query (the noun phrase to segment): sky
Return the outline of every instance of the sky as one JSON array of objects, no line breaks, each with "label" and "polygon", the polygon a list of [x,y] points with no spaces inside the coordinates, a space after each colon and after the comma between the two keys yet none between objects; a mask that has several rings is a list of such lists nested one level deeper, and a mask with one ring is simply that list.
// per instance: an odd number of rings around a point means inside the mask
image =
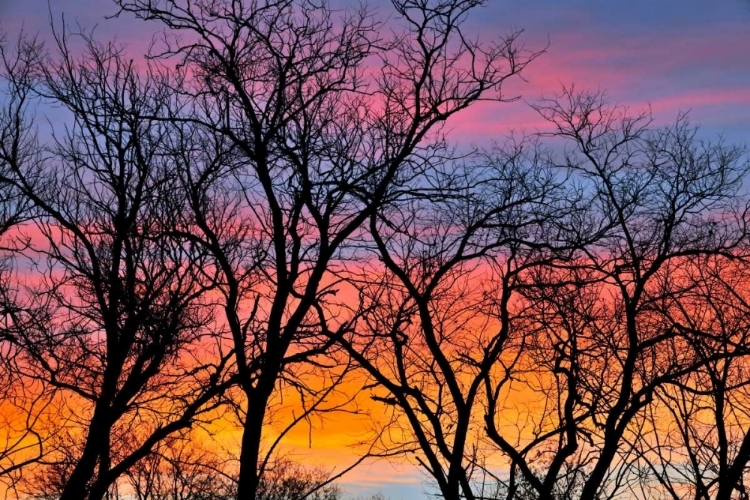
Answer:
[{"label": "sky", "polygon": [[[722,136],[730,143],[750,142],[750,0],[490,0],[469,21],[469,29],[483,39],[490,39],[520,28],[526,30],[522,39],[532,51],[548,46],[546,53],[526,69],[524,82],[515,82],[511,90],[523,99],[512,104],[481,104],[459,116],[451,125],[454,141],[485,144],[514,131],[533,131],[542,125],[539,118],[525,103],[552,96],[564,85],[575,84],[578,88],[606,90],[612,101],[637,109],[650,105],[658,123],[669,123],[681,111],[689,111],[692,121],[701,125],[703,135],[710,138]],[[145,51],[155,27],[129,18],[104,19],[117,11],[110,0],[28,0],[0,0],[0,27],[13,36],[20,28],[48,39],[50,12],[57,23],[63,14],[67,23],[77,23],[86,28],[97,26],[96,33],[102,37],[115,36],[136,51]],[[377,462],[360,468],[345,479],[342,484],[351,494],[364,495],[378,490],[394,500],[425,496],[421,473],[406,465],[398,466]],[[335,443],[345,442],[344,436],[332,435],[325,439],[322,449],[304,459],[308,464],[344,462],[352,458],[351,452]],[[383,12],[387,12],[386,0],[372,0]]]},{"label": "sky", "polygon": [[[729,142],[744,142],[750,135],[750,0],[526,0],[522,1],[488,0],[487,5],[469,19],[469,29],[483,39],[490,39],[520,28],[526,31],[522,39],[531,51],[548,46],[546,53],[526,69],[525,82],[515,81],[509,92],[531,102],[543,96],[553,96],[564,85],[574,84],[579,88],[606,90],[612,101],[639,109],[649,104],[660,124],[672,121],[680,110],[689,110],[692,121],[699,124],[707,137],[723,136]],[[68,23],[77,23],[87,28],[95,27],[98,36],[114,36],[129,43],[133,51],[145,52],[156,26],[126,16],[108,20],[104,17],[117,11],[109,0],[0,0],[0,24],[10,34],[22,27],[29,33],[49,34],[50,11],[57,24],[63,15]],[[540,118],[521,101],[513,104],[481,105],[467,111],[452,124],[454,140],[485,144],[512,131],[534,130],[541,125]],[[389,13],[388,0],[368,0],[383,13]],[[336,4],[358,4],[360,0],[335,0]]]}]

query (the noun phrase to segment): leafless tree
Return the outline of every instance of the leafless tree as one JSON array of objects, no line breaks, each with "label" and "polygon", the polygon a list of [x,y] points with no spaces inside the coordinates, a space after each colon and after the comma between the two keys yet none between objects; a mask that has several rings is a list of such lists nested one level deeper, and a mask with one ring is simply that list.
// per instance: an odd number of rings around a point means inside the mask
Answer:
[{"label": "leafless tree", "polygon": [[[28,238],[22,229],[33,215],[31,204],[14,183],[14,169],[19,166],[32,171],[40,161],[41,154],[32,124],[31,103],[34,78],[31,62],[39,55],[42,46],[34,40],[21,36],[13,45],[0,34],[0,76],[2,83],[0,114],[0,296],[5,298],[12,294],[18,276],[14,269],[16,261],[24,259],[21,253],[28,245]],[[44,452],[44,441],[48,436],[40,432],[39,422],[50,401],[49,386],[29,383],[18,378],[19,349],[6,334],[12,326],[12,314],[16,304],[5,299],[0,306],[0,405],[2,409],[0,419],[0,476],[8,489],[15,483],[21,470],[41,458]]]},{"label": "leafless tree", "polygon": [[231,470],[226,461],[221,455],[202,448],[196,436],[189,435],[179,439],[171,438],[160,442],[151,453],[128,470],[123,479],[123,489],[138,500],[225,500],[233,497],[234,483],[232,479]]},{"label": "leafless tree", "polygon": [[[6,295],[6,336],[18,351],[18,376],[24,385],[38,381],[57,390],[55,423],[62,448],[44,458],[60,487],[59,499],[101,499],[122,473],[147,454],[158,441],[193,424],[201,413],[212,410],[225,382],[222,371],[229,358],[210,338],[211,309],[204,297],[212,285],[204,277],[211,267],[202,248],[169,234],[169,225],[185,208],[171,160],[162,146],[169,129],[140,115],[159,115],[164,99],[152,77],[141,75],[113,44],[101,45],[82,35],[85,51],[78,58],[69,51],[69,34],[57,33],[57,55],[28,61],[37,79],[31,90],[39,98],[61,107],[66,114],[63,130],[56,126],[49,144],[44,147],[44,158],[30,168],[20,162],[8,162],[9,180],[35,208],[35,239],[27,251],[35,277]],[[24,75],[26,65],[11,69],[11,75]]]},{"label": "leafless tree", "polygon": [[563,494],[587,499],[615,497],[636,485],[641,474],[634,443],[644,440],[643,416],[652,409],[657,391],[730,355],[705,349],[702,356],[694,355],[695,333],[675,324],[675,307],[700,314],[686,306],[695,283],[685,283],[681,271],[690,259],[711,257],[732,261],[741,259],[747,235],[746,198],[741,190],[748,168],[741,148],[700,142],[684,116],[669,128],[653,127],[647,114],[631,116],[622,108],[608,107],[602,95],[568,91],[556,101],[545,102],[538,110],[557,127],[553,135],[573,141],[560,163],[546,156],[506,155],[491,162],[489,170],[469,169],[476,177],[463,177],[455,164],[429,176],[439,188],[422,183],[418,189],[405,190],[371,219],[370,230],[380,263],[363,272],[358,282],[363,301],[362,325],[340,341],[373,379],[374,399],[394,408],[386,448],[416,453],[416,460],[433,476],[443,497],[475,496],[473,481],[476,470],[492,471],[492,454],[476,429],[483,420],[486,436],[510,465],[510,477],[495,471],[508,499],[520,496],[519,483],[535,498],[556,498]]},{"label": "leafless tree", "polygon": [[462,164],[454,162],[437,165],[429,177],[434,184],[419,182],[370,218],[371,254],[356,283],[364,299],[361,326],[340,341],[373,380],[373,399],[391,407],[393,415],[386,432],[385,450],[407,452],[435,479],[441,495],[446,499],[476,498],[474,479],[485,458],[481,432],[481,417],[486,408],[485,387],[498,392],[511,383],[530,325],[525,305],[518,297],[518,286],[524,286],[524,276],[539,266],[549,264],[569,252],[568,236],[556,218],[570,216],[560,209],[568,194],[545,160],[546,154],[533,142],[509,142],[505,147]]},{"label": "leafless tree", "polygon": [[[481,99],[502,101],[501,84],[521,71],[537,54],[524,52],[517,42],[518,32],[485,46],[471,40],[461,27],[468,13],[484,2],[473,0],[438,2],[396,0],[394,24],[382,24],[367,8],[337,13],[328,3],[303,0],[213,0],[206,2],[118,0],[121,9],[145,20],[158,21],[166,29],[163,43],[151,53],[154,58],[176,64],[186,75],[174,88],[184,104],[170,118],[187,141],[201,136],[210,157],[184,158],[183,179],[193,217],[189,222],[194,242],[211,253],[219,274],[217,281],[232,338],[243,401],[240,414],[243,428],[237,498],[255,498],[279,439],[263,435],[269,406],[284,386],[296,388],[303,401],[303,417],[321,408],[340,371],[322,391],[314,393],[297,374],[304,364],[335,370],[322,360],[331,354],[335,340],[352,327],[351,305],[335,298],[338,287],[336,273],[352,255],[349,243],[357,238],[363,225],[406,183],[421,176],[430,159],[446,153],[440,127],[451,117]],[[175,148],[190,152],[180,141]]]},{"label": "leafless tree", "polygon": [[[15,45],[11,45],[0,32],[0,73],[3,83],[3,105],[0,109],[0,182],[0,236],[4,235],[11,229],[28,218],[30,214],[28,201],[12,182],[14,165],[23,165],[29,168],[38,162],[40,153],[31,123],[29,112],[32,86],[34,79],[31,62],[38,56],[42,46],[34,40],[21,36]],[[8,251],[7,245],[3,244],[3,250]]]},{"label": "leafless tree", "polygon": [[[748,372],[748,197],[744,186],[750,166],[744,148],[703,141],[684,114],[668,127],[655,127],[650,115],[610,105],[603,94],[569,90],[534,107],[552,128],[532,139],[510,140],[486,152],[453,149],[442,126],[455,115],[481,100],[508,101],[502,87],[539,54],[522,50],[518,32],[485,45],[468,36],[464,22],[483,0],[391,0],[395,14],[384,21],[366,7],[338,11],[323,0],[116,0],[120,13],[153,22],[165,32],[140,66],[125,56],[122,47],[57,30],[52,55],[28,37],[12,48],[0,41],[4,95],[0,111],[0,401],[0,477],[14,482],[22,470],[27,491],[44,498],[97,500],[132,495],[144,499],[338,500],[341,492],[331,483],[341,474],[294,465],[283,456],[283,441],[294,428],[330,412],[357,411],[349,377],[363,376],[368,396],[390,417],[378,424],[373,453],[406,457],[424,468],[446,500],[492,496],[514,499],[649,497],[712,499],[748,498],[745,477],[750,459]],[[192,427],[219,417],[243,429],[235,469],[191,440]],[[60,118],[43,137],[32,127],[34,104],[54,105]]]},{"label": "leafless tree", "polygon": [[655,404],[644,418],[652,432],[638,443],[640,460],[649,471],[650,487],[659,488],[670,498],[721,499],[748,497],[745,484],[748,460],[748,439],[747,346],[748,306],[746,285],[748,264],[743,260],[709,256],[685,264],[680,278],[691,284],[689,294],[679,303],[671,304],[674,327],[690,337],[693,355],[704,362],[700,368],[660,388],[656,394]]},{"label": "leafless tree", "polygon": [[[489,498],[503,500],[510,498],[518,500],[535,500],[539,498],[539,494],[536,488],[526,481],[521,477],[517,479],[511,475],[512,481],[506,481],[500,480],[495,483],[495,489],[490,491]],[[585,470],[577,468],[573,470],[565,470],[560,474],[551,494],[552,498],[563,500],[574,499],[579,496],[586,477]],[[535,467],[535,474],[539,477],[545,477],[548,473]]]},{"label": "leafless tree", "polygon": [[[235,460],[227,460],[226,452],[212,452],[202,448],[193,437],[186,439],[163,440],[159,447],[127,473],[126,489],[131,490],[138,500],[227,500],[236,497]],[[338,500],[341,496],[341,490],[331,483],[331,476],[326,470],[315,467],[306,467],[283,458],[271,465],[265,475],[258,491],[258,498],[262,500]]]},{"label": "leafless tree", "polygon": [[[749,168],[742,148],[698,141],[696,129],[682,115],[672,127],[654,128],[648,113],[631,115],[624,107],[608,106],[602,93],[566,91],[557,99],[543,102],[537,109],[555,128],[553,135],[569,140],[562,164],[584,196],[589,226],[597,237],[582,246],[576,258],[559,273],[560,286],[545,294],[534,288],[540,309],[536,315],[542,327],[534,357],[547,373],[535,379],[550,410],[548,420],[533,433],[533,439],[512,452],[509,440],[494,434],[491,423],[488,430],[500,449],[508,452],[513,464],[544,498],[550,498],[550,486],[557,480],[549,475],[569,459],[582,460],[589,470],[579,498],[589,500],[616,494],[603,488],[606,476],[616,474],[615,487],[630,484],[623,474],[639,474],[637,467],[631,467],[632,443],[641,439],[640,417],[653,402],[659,388],[703,367],[710,359],[691,356],[691,337],[674,325],[669,304],[680,304],[690,286],[679,278],[687,259],[715,256],[730,260],[739,258],[747,235],[747,199],[741,187]],[[529,467],[538,453],[548,454],[551,465],[546,477],[538,478]]]}]

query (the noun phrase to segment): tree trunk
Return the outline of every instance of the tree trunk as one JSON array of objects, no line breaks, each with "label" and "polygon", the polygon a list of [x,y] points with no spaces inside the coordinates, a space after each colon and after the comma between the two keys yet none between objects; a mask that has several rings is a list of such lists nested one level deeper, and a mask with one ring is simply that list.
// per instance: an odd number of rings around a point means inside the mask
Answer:
[{"label": "tree trunk", "polygon": [[260,450],[265,412],[270,394],[270,391],[257,388],[248,394],[246,406],[246,414],[241,445],[237,495],[237,500],[256,500],[261,478],[258,470],[260,461]]}]

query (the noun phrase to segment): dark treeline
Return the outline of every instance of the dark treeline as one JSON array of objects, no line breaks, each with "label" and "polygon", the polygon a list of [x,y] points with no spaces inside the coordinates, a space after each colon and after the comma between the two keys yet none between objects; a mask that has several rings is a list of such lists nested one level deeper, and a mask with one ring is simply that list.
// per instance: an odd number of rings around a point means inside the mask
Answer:
[{"label": "dark treeline", "polygon": [[[549,126],[484,150],[457,148],[447,134],[455,115],[482,101],[511,102],[504,89],[543,53],[523,47],[520,32],[478,43],[463,23],[483,0],[392,0],[388,14],[362,7],[340,10],[314,0],[114,0],[122,16],[136,17],[162,34],[138,64],[122,46],[53,23],[51,45],[29,36],[2,40],[0,127],[0,477],[12,497],[67,500],[134,498],[141,500],[337,500],[342,493],[332,484],[347,468],[333,472],[292,462],[283,441],[300,424],[315,434],[317,418],[372,411],[372,432],[357,449],[365,457],[407,460],[423,468],[435,493],[448,500],[649,498],[719,500],[750,499],[745,483],[750,462],[750,199],[745,188],[750,168],[745,148],[705,139],[683,114],[667,126],[656,126],[650,114],[612,105],[603,93],[564,88],[558,96],[532,105]],[[209,448],[216,422],[242,436],[231,450]],[[46,109],[60,119],[40,127]]]}]

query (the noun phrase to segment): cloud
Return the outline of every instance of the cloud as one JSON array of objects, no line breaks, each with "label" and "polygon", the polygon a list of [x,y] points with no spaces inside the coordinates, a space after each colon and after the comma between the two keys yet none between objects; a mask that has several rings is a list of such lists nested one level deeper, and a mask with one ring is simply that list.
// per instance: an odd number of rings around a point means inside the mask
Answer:
[{"label": "cloud", "polygon": [[[727,20],[719,25],[657,31],[643,28],[632,32],[610,31],[607,26],[591,22],[576,28],[563,25],[550,36],[551,42],[547,53],[532,63],[524,73],[524,80],[517,79],[505,87],[509,96],[518,95],[531,102],[543,97],[553,97],[565,85],[575,84],[579,89],[606,90],[612,102],[638,109],[650,105],[658,122],[671,122],[680,110],[691,110],[692,120],[711,129],[739,139],[750,127],[750,115],[740,110],[748,110],[750,91],[746,82],[750,81],[750,61],[745,52],[750,43],[750,22]],[[451,124],[456,139],[483,142],[514,130],[535,130],[546,126],[537,114],[518,103],[501,105],[482,103],[458,116]]]}]

